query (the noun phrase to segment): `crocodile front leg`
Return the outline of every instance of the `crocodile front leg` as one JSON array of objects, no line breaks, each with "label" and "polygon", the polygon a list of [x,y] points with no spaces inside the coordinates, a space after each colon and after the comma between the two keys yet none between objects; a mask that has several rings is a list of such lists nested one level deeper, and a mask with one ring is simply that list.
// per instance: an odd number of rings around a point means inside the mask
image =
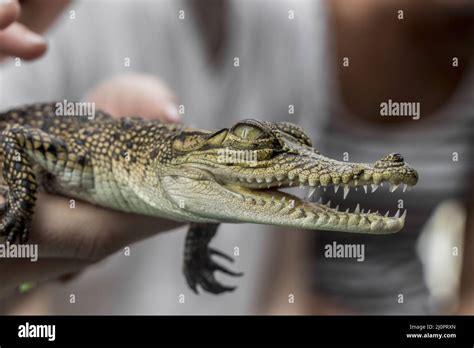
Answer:
[{"label": "crocodile front leg", "polygon": [[191,223],[189,230],[187,234],[185,243],[183,271],[187,282],[191,289],[197,294],[197,285],[199,285],[206,291],[216,294],[235,290],[235,287],[227,286],[220,284],[215,278],[214,271],[220,271],[229,275],[236,276],[240,276],[244,274],[231,271],[217,263],[212,259],[212,255],[220,256],[231,262],[235,261],[231,257],[219,251],[209,247],[210,242],[217,232],[218,224]]},{"label": "crocodile front leg", "polygon": [[0,132],[0,162],[2,166],[3,181],[8,187],[5,201],[0,207],[0,235],[6,236],[6,241],[13,243],[17,240],[21,243],[27,243],[29,229],[34,212],[38,186],[36,175],[38,170],[51,173],[62,173],[67,171],[72,174],[73,167],[79,163],[83,164],[87,161],[77,153],[72,152],[62,140],[52,136],[39,129],[15,125]]},{"label": "crocodile front leg", "polygon": [[8,185],[9,189],[5,196],[5,201],[0,208],[2,216],[0,222],[0,235],[6,236],[6,241],[10,243],[14,243],[18,237],[21,244],[27,242],[29,226],[33,217],[37,191],[37,185],[35,176],[31,162],[27,156],[25,146],[33,146],[32,142],[28,141],[27,130],[22,127],[15,127],[3,131],[0,136],[1,143],[0,148],[0,158],[2,165],[3,180]]}]

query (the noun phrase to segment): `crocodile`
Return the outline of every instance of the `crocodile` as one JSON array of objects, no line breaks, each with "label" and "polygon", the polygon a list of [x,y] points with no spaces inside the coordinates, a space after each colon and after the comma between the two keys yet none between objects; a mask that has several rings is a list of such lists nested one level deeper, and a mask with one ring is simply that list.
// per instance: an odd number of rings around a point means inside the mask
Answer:
[{"label": "crocodile", "polygon": [[406,211],[400,216],[399,210],[394,216],[361,210],[359,205],[352,211],[345,211],[284,191],[294,185],[313,190],[318,187],[333,187],[336,192],[342,187],[344,199],[351,189],[375,190],[386,182],[392,192],[402,184],[404,189],[417,184],[418,174],[397,152],[389,154],[371,164],[340,161],[326,157],[312,147],[311,141],[300,126],[287,122],[272,122],[249,119],[238,122],[231,127],[218,130],[204,130],[137,117],[114,118],[102,111],[96,111],[92,118],[77,114],[65,116],[57,102],[27,105],[9,110],[0,114],[0,154],[3,183],[6,188],[5,201],[0,207],[0,232],[8,243],[27,243],[38,190],[74,198],[120,211],[160,217],[189,223],[190,227],[185,239],[183,270],[188,286],[198,294],[198,285],[202,290],[215,294],[231,291],[236,287],[221,284],[215,277],[216,270],[232,276],[241,276],[215,260],[214,255],[233,262],[231,257],[211,247],[210,243],[220,223],[250,223],[276,225],[303,229],[375,234],[386,234],[400,231],[405,223]]}]

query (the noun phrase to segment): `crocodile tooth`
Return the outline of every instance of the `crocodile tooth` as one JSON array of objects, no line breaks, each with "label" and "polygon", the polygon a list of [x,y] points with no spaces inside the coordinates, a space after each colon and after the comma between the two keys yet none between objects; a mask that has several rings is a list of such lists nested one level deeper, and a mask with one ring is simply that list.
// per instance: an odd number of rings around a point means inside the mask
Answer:
[{"label": "crocodile tooth", "polygon": [[265,180],[268,184],[272,183],[273,179],[272,177],[266,177]]},{"label": "crocodile tooth", "polygon": [[403,192],[406,192],[408,186],[409,185],[405,184],[403,186]]},{"label": "crocodile tooth", "polygon": [[379,186],[376,184],[371,184],[372,192],[373,193],[377,190]]},{"label": "crocodile tooth", "polygon": [[267,184],[267,185],[268,190],[271,186],[270,184]]},{"label": "crocodile tooth", "polygon": [[272,196],[271,201],[271,203],[274,203],[275,202],[275,198],[276,197]]},{"label": "crocodile tooth", "polygon": [[349,213],[350,209],[348,207],[345,212],[345,213]]},{"label": "crocodile tooth", "polygon": [[372,213],[371,212],[370,208],[367,213],[368,214]]},{"label": "crocodile tooth", "polygon": [[360,206],[358,203],[354,211],[354,214],[359,214],[360,210]]},{"label": "crocodile tooth", "polygon": [[278,182],[278,186],[281,187],[282,183],[280,182]]},{"label": "crocodile tooth", "polygon": [[364,209],[362,209],[360,213],[363,214],[364,214]]},{"label": "crocodile tooth", "polygon": [[388,217],[389,215],[389,211],[387,211],[385,215],[384,216],[384,217]]},{"label": "crocodile tooth", "polygon": [[284,203],[286,198],[284,195],[281,200],[280,199],[281,203]]},{"label": "crocodile tooth", "polygon": [[401,217],[402,220],[405,220],[407,214],[407,210],[405,208],[404,212]]},{"label": "crocodile tooth", "polygon": [[382,188],[384,186],[384,182],[382,182],[379,184]]},{"label": "crocodile tooth", "polygon": [[367,193],[367,185],[363,185],[363,188],[366,195]]},{"label": "crocodile tooth", "polygon": [[390,192],[394,193],[392,192],[396,191],[399,186],[400,185],[397,185],[390,183],[390,190],[389,188]]},{"label": "crocodile tooth", "polygon": [[328,200],[328,203],[327,201],[326,206],[330,207],[331,201],[332,200]]},{"label": "crocodile tooth", "polygon": [[293,181],[289,181],[289,186],[292,186],[294,182]]},{"label": "crocodile tooth", "polygon": [[339,211],[339,205],[337,205],[334,209],[335,211]]},{"label": "crocodile tooth", "polygon": [[309,191],[308,198],[310,199],[312,197],[316,190],[316,188],[311,188]]},{"label": "crocodile tooth", "polygon": [[264,179],[262,178],[258,178],[256,179],[257,183],[263,183],[264,181]]},{"label": "crocodile tooth", "polygon": [[394,218],[399,218],[400,214],[400,211],[399,208],[394,216]]},{"label": "crocodile tooth", "polygon": [[290,200],[289,202],[289,206],[290,208],[294,208],[295,206],[295,200]]},{"label": "crocodile tooth", "polygon": [[317,203],[322,204],[322,197],[320,197]]},{"label": "crocodile tooth", "polygon": [[324,192],[326,192],[326,187],[323,187]]},{"label": "crocodile tooth", "polygon": [[334,193],[338,193],[336,192],[338,191],[340,186],[337,184],[335,185],[334,186]]},{"label": "crocodile tooth", "polygon": [[348,185],[346,185],[345,184],[344,189],[343,199],[347,199],[346,198],[349,193],[350,189]]}]

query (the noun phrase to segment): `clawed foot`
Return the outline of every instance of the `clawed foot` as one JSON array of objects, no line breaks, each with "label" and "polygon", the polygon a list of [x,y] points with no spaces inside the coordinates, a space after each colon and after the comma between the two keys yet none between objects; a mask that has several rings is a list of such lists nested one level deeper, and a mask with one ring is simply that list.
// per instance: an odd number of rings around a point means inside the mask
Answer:
[{"label": "clawed foot", "polygon": [[0,196],[2,196],[2,203],[0,203],[0,216],[3,216],[6,212],[8,207],[7,200],[8,188],[4,186],[0,186]]},{"label": "clawed foot", "polygon": [[215,279],[214,272],[219,271],[232,276],[241,276],[244,274],[239,272],[234,272],[215,262],[212,258],[213,255],[219,256],[231,262],[234,262],[233,258],[217,250],[203,245],[202,247],[191,250],[185,259],[184,264],[184,273],[188,284],[195,293],[198,293],[197,289],[197,285],[201,286],[203,290],[215,294],[219,294],[224,292],[233,291],[237,287],[222,285]]},{"label": "clawed foot", "polygon": [[4,201],[0,205],[0,236],[5,236],[5,242],[14,243],[18,239],[19,243],[23,244],[27,242],[30,222],[30,219],[19,209],[12,208],[7,195],[8,190],[0,186],[0,195],[4,196]]},{"label": "clawed foot", "polygon": [[5,241],[11,244],[16,242],[17,238],[19,242],[21,244],[26,243],[28,239],[28,235],[29,227],[25,220],[25,219],[15,217],[13,214],[7,214],[2,220],[0,227],[0,235],[6,236]]}]

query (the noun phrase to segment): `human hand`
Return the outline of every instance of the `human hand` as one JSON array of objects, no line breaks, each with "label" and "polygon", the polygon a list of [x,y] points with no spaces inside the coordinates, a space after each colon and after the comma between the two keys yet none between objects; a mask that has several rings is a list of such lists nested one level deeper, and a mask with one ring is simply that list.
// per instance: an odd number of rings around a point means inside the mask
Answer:
[{"label": "human hand", "polygon": [[96,109],[100,109],[116,117],[134,116],[138,115],[145,118],[154,119],[158,119],[165,122],[175,123],[180,122],[180,117],[176,103],[176,97],[162,81],[149,75],[139,74],[122,74],[107,80],[99,84],[95,89],[88,93],[85,99],[96,103]]},{"label": "human hand", "polygon": [[70,0],[25,0],[21,1],[15,0],[0,0],[0,60],[9,57],[18,57],[27,60],[35,59],[41,56],[46,52],[47,46],[46,40],[42,36],[36,33],[45,31],[68,4]]},{"label": "human hand", "polygon": [[[159,233],[178,227],[179,223],[157,218],[125,213],[96,206],[77,200],[74,210],[70,208],[70,198],[41,193],[38,198],[29,243],[38,245],[39,257],[37,262],[21,259],[9,259],[0,261],[0,296],[7,296],[20,284],[24,282],[40,283],[75,273],[132,243]],[[87,100],[96,102],[96,110],[105,109],[113,115],[138,115],[152,119],[158,119],[169,122],[178,120],[178,116],[174,102],[175,98],[163,83],[156,79],[142,75],[124,75],[105,82],[88,94]]]}]

